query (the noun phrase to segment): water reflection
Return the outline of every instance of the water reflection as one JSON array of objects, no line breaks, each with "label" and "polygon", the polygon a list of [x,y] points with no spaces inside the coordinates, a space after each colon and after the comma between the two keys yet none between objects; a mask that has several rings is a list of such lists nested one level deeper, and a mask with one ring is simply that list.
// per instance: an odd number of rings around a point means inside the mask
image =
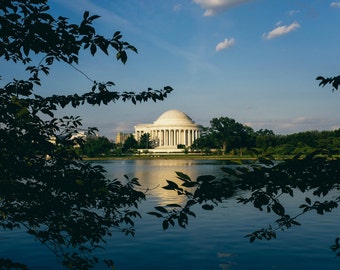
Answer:
[{"label": "water reflection", "polygon": [[[159,220],[155,218],[144,215],[136,236],[130,243],[122,240],[125,244],[114,250],[116,256],[115,260],[123,269],[136,269],[136,267],[148,269],[182,269],[213,269],[217,270],[250,269],[310,269],[339,269],[339,264],[329,247],[338,232],[337,220],[340,216],[339,211],[334,211],[320,217],[314,213],[308,213],[298,218],[302,225],[278,234],[278,239],[271,241],[262,241],[249,244],[249,240],[244,236],[255,230],[272,223],[277,217],[273,212],[260,211],[249,204],[245,205],[237,203],[235,199],[231,198],[212,211],[205,211],[197,209],[197,217],[191,221],[187,229],[173,228],[169,231],[163,231]],[[222,176],[221,167],[227,163],[217,161],[177,160],[139,160],[137,161],[115,161],[105,165],[112,177],[121,179],[123,174],[138,177],[144,187],[151,188],[166,185],[166,179],[177,182],[175,171],[180,171],[194,178],[200,175],[207,174]],[[180,203],[180,197],[175,193],[158,188],[152,191],[147,202],[152,208],[155,204]],[[304,201],[305,196],[310,196],[312,191],[306,192],[298,192],[294,189],[295,197],[281,196],[280,200],[285,205],[287,213],[293,215],[301,210],[297,207]],[[330,199],[338,194],[331,192],[323,199]],[[138,264],[133,263],[137,258]],[[117,165],[116,171],[112,168]],[[249,194],[245,191],[245,197]]]},{"label": "water reflection", "polygon": [[[169,270],[178,269],[213,270],[262,269],[317,270],[321,269],[334,270],[339,269],[339,261],[334,255],[329,248],[334,238],[338,233],[339,210],[319,216],[314,213],[309,213],[300,217],[298,221],[303,224],[278,235],[278,240],[249,243],[249,239],[244,236],[255,230],[272,223],[276,216],[272,213],[260,212],[251,205],[238,204],[234,197],[226,201],[212,211],[205,211],[197,206],[197,217],[191,219],[188,227],[184,230],[177,227],[167,231],[162,230],[161,221],[145,213],[158,204],[180,203],[180,197],[174,192],[164,190],[160,187],[166,184],[166,178],[176,182],[176,170],[187,174],[193,178],[204,174],[223,175],[219,167],[225,166],[226,162],[214,161],[180,160],[117,160],[97,162],[104,166],[111,178],[124,179],[124,173],[130,177],[138,177],[143,187],[151,189],[147,200],[140,209],[143,218],[136,221],[136,237],[127,237],[123,234],[116,234],[111,238],[107,239],[108,244],[105,249],[98,251],[100,257],[113,259],[117,269],[131,270],[138,269],[156,269]],[[60,270],[61,266],[57,264],[56,259],[38,243],[27,236],[6,234],[11,240],[9,245],[1,251],[1,256],[11,257],[19,260],[24,258],[33,269],[49,269]],[[294,191],[294,198],[281,196],[280,199],[289,214],[293,215],[306,196],[311,196],[311,192],[298,192]],[[337,195],[336,191],[328,194],[328,200]],[[0,238],[4,240],[5,234],[0,234]],[[95,269],[108,269],[104,267]]]},{"label": "water reflection", "polygon": [[165,204],[174,203],[180,204],[184,202],[186,198],[183,196],[175,196],[174,192],[169,191],[161,188],[167,184],[166,180],[170,180],[180,185],[180,184],[184,183],[176,178],[176,171],[179,171],[189,175],[193,180],[200,175],[207,174],[211,174],[217,176],[222,176],[223,174],[220,168],[226,165],[226,162],[222,161],[192,160],[171,160],[162,159],[158,160],[117,160],[100,162],[108,172],[108,175],[112,178],[117,178],[122,179],[125,174],[130,178],[135,177],[139,179],[140,183],[144,189],[148,189],[148,195],[157,203],[165,205]]}]

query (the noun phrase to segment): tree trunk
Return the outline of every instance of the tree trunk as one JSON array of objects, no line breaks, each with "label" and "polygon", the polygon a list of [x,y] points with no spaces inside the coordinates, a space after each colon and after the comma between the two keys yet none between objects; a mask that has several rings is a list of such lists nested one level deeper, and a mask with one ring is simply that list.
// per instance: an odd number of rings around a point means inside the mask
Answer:
[{"label": "tree trunk", "polygon": [[222,148],[222,155],[225,155],[226,154],[227,146],[227,145],[224,141]]}]

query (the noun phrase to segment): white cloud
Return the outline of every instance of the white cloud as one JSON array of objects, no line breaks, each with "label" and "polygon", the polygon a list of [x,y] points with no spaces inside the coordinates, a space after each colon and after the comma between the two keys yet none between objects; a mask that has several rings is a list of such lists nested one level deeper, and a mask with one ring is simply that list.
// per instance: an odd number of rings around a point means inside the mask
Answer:
[{"label": "white cloud", "polygon": [[340,8],[340,2],[332,2],[330,5],[331,7]]},{"label": "white cloud", "polygon": [[266,39],[272,39],[289,33],[293,31],[294,31],[300,27],[300,24],[296,22],[295,22],[291,24],[287,26],[288,25],[279,26],[272,30],[271,32],[263,34],[263,38]]},{"label": "white cloud", "polygon": [[252,1],[253,0],[193,0],[193,2],[199,5],[205,10],[204,15],[205,16],[214,16],[223,11],[240,4]]},{"label": "white cloud", "polygon": [[216,49],[216,51],[220,51],[228,48],[234,45],[235,43],[235,39],[233,38],[229,38],[231,39],[226,38],[225,40],[217,44]]}]

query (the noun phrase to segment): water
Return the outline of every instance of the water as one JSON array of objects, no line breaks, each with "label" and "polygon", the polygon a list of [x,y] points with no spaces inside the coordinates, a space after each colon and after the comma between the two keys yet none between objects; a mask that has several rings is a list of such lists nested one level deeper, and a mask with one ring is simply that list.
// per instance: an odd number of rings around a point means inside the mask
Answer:
[{"label": "water", "polygon": [[[221,175],[220,167],[225,165],[222,161],[180,160],[119,160],[100,162],[107,170],[109,177],[123,179],[124,173],[130,177],[138,177],[143,186],[149,188],[148,200],[141,205],[142,219],[136,221],[136,237],[127,237],[117,232],[109,239],[106,249],[99,252],[98,256],[112,259],[115,263],[115,267],[119,270],[146,269],[160,269],[164,270],[177,269],[213,270],[260,269],[340,269],[340,258],[336,258],[330,248],[339,232],[338,222],[340,215],[338,208],[333,213],[320,216],[310,212],[298,220],[303,225],[278,233],[278,239],[269,241],[263,240],[250,244],[245,235],[273,223],[275,216],[260,211],[250,206],[237,204],[234,199],[230,199],[212,211],[206,211],[195,208],[197,218],[190,218],[188,228],[171,228],[166,231],[162,231],[161,220],[144,213],[153,210],[153,206],[171,203],[181,203],[182,199],[173,192],[164,190],[160,187],[166,184],[166,179],[176,181],[175,171],[180,171],[187,174],[193,178],[203,174]],[[10,242],[2,254],[16,257],[25,262],[33,269],[61,269],[55,258],[40,243],[32,241],[30,237],[18,232],[0,233],[0,241]],[[303,200],[306,194],[298,194],[294,199],[287,201],[287,208],[293,211]]]}]

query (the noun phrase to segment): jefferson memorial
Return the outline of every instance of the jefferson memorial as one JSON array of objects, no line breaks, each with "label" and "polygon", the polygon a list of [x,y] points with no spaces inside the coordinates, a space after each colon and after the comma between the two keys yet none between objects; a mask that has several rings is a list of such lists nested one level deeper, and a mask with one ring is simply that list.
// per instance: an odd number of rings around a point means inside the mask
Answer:
[{"label": "jefferson memorial", "polygon": [[135,139],[139,142],[142,135],[148,133],[150,134],[150,141],[152,142],[154,149],[150,149],[150,151],[155,152],[182,152],[184,149],[179,149],[179,145],[186,147],[190,147],[195,139],[199,138],[202,132],[203,128],[202,126],[197,124],[187,115],[183,112],[178,110],[169,110],[160,115],[157,119],[153,124],[139,124],[135,126]]}]

